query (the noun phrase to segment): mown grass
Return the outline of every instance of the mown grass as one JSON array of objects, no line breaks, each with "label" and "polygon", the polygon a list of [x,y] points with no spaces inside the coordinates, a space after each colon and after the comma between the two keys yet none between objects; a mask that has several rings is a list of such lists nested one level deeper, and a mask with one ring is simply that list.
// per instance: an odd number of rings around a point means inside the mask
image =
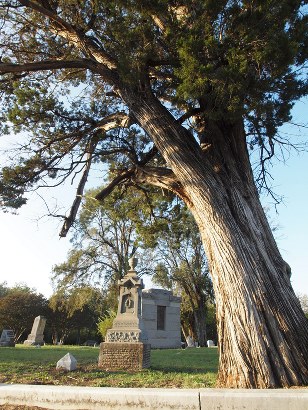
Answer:
[{"label": "mown grass", "polygon": [[[67,346],[44,346],[40,348],[19,345],[14,348],[0,348],[0,383],[44,384],[57,385],[67,385],[117,387],[154,387],[187,388],[215,387],[218,359],[217,348],[151,350],[151,367],[138,372],[107,372],[100,369],[97,365],[99,348],[91,347]],[[56,369],[56,362],[68,352],[76,358],[78,365],[77,371],[69,372]]]}]

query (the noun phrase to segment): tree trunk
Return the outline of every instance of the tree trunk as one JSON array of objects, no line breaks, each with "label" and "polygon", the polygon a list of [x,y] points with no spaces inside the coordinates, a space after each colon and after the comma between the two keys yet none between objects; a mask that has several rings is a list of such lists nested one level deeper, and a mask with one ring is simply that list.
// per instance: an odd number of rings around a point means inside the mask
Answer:
[{"label": "tree trunk", "polygon": [[57,345],[58,343],[58,334],[57,330],[54,330],[52,333],[52,341],[53,345]]},{"label": "tree trunk", "polygon": [[206,303],[206,299],[203,294],[203,291],[194,280],[194,278],[191,278],[191,283],[184,283],[178,282],[180,286],[183,286],[185,294],[187,295],[188,301],[192,312],[190,321],[191,329],[193,332],[194,337],[197,341],[200,347],[207,347],[206,317],[206,310],[207,308]]},{"label": "tree trunk", "polygon": [[14,340],[15,343],[18,343],[21,337],[25,331],[26,329],[24,328],[20,330],[15,331],[17,332],[14,331],[15,335]]},{"label": "tree trunk", "polygon": [[81,337],[80,332],[81,334],[80,329],[78,326],[77,332],[76,345],[80,345]]},{"label": "tree trunk", "polygon": [[[228,387],[258,387],[263,388],[304,384],[308,382],[307,365],[308,352],[307,323],[302,314],[285,269],[285,265],[270,234],[269,228],[265,225],[263,211],[255,198],[254,210],[249,207],[246,199],[242,197],[230,181],[230,185],[233,189],[230,196],[222,195],[213,206],[214,212],[206,218],[202,217],[201,233],[209,258],[216,298],[218,327],[218,341],[220,357],[219,384]],[[199,220],[204,213],[201,201],[196,198],[193,202],[198,204],[198,211],[194,208],[194,213]],[[227,202],[223,206],[223,197]]]},{"label": "tree trunk", "polygon": [[200,347],[205,347],[207,346],[207,342],[206,321],[206,308],[205,304],[202,304],[202,305],[195,308],[193,312],[195,325],[195,332],[197,336],[198,343]]},{"label": "tree trunk", "polygon": [[285,264],[278,251],[265,220],[258,198],[255,198],[253,210],[247,201],[230,181],[230,195],[216,193],[212,213],[206,210],[207,218],[199,197],[190,197],[198,209],[192,209],[201,227],[201,233],[208,255],[216,298],[218,327],[218,341],[220,357],[219,374],[219,384],[228,387],[257,387],[262,388],[298,385],[308,383],[308,326],[292,288],[285,268]]},{"label": "tree trunk", "polygon": [[207,256],[214,286],[217,308],[218,342],[220,355],[218,384],[225,387],[242,388],[269,388],[308,384],[308,322],[292,289],[286,269],[286,265],[279,252],[262,208],[253,180],[242,124],[213,124],[213,139],[206,146],[203,151],[189,132],[179,125],[163,106],[151,95],[137,99],[136,95],[128,94],[124,96],[140,124],[152,138],[177,180],[169,184],[169,188],[178,194],[186,203],[192,212],[199,227]]}]

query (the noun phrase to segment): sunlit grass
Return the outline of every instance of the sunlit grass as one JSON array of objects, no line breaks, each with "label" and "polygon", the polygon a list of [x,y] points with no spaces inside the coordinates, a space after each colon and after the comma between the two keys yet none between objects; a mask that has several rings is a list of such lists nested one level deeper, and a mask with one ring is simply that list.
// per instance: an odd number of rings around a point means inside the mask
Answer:
[{"label": "sunlit grass", "polygon": [[[151,350],[151,367],[138,372],[107,372],[100,369],[97,365],[99,348],[74,346],[44,346],[39,348],[21,345],[17,344],[15,348],[0,348],[0,383],[48,384],[59,385],[99,386],[112,387],[151,387],[192,388],[211,387],[215,386],[218,361],[217,348],[176,349],[164,350]],[[78,365],[77,371],[67,372],[61,370],[56,370],[56,362],[68,352],[76,358]]]}]

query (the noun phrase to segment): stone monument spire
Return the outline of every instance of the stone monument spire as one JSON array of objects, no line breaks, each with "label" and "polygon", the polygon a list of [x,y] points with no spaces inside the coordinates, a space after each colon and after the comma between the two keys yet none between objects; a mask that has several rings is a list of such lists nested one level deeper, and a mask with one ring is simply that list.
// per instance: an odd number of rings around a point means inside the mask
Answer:
[{"label": "stone monument spire", "polygon": [[119,289],[119,302],[117,315],[113,323],[113,328],[107,331],[106,340],[108,342],[138,342],[147,340],[147,336],[145,331],[141,314],[141,304],[142,290],[144,287],[142,279],[139,278],[135,269],[138,262],[138,258],[130,258],[129,263],[130,269],[124,277],[124,278],[118,281]]},{"label": "stone monument spire", "polygon": [[130,258],[129,263],[130,269],[124,277],[118,281],[119,289],[119,302],[117,315],[113,323],[113,327],[107,331],[105,342],[100,344],[99,366],[107,370],[139,370],[150,366],[150,344],[147,343],[147,336],[141,315],[141,301],[143,285],[143,281],[139,278],[135,269],[138,261],[138,258]]}]

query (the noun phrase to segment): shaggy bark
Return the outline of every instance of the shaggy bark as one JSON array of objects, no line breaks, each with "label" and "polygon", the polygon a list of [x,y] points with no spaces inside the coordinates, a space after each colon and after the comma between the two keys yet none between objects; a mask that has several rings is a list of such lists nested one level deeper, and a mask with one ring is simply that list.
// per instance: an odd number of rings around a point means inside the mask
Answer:
[{"label": "shaggy bark", "polygon": [[264,388],[308,384],[308,323],[291,286],[285,263],[280,254],[267,221],[254,184],[246,146],[242,124],[227,124],[215,125],[212,141],[208,142],[205,153],[198,145],[192,136],[174,120],[160,103],[149,95],[137,100],[126,94],[125,99],[139,122],[152,138],[180,183],[179,194],[191,210],[198,224],[206,251],[212,276],[217,306],[219,357],[219,385],[227,387]]}]

